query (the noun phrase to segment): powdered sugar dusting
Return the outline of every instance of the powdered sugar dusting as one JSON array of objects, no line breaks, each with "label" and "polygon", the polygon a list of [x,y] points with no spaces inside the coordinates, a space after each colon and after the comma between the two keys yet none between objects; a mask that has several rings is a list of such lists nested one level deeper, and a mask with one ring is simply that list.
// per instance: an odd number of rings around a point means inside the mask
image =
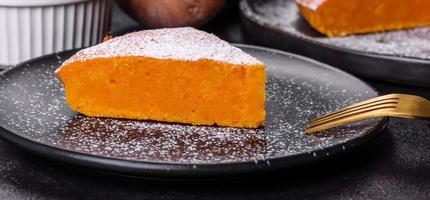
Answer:
[{"label": "powdered sugar dusting", "polygon": [[355,83],[353,88],[345,89],[343,83],[352,81],[349,77],[335,76],[328,70],[311,65],[304,65],[302,61],[271,53],[248,49],[246,50],[253,55],[258,56],[268,65],[267,102],[266,107],[267,115],[265,128],[247,129],[179,124],[145,121],[87,117],[71,111],[65,102],[64,91],[60,82],[54,75],[54,71],[64,59],[59,56],[43,61],[35,61],[32,65],[24,66],[0,78],[0,124],[6,128],[23,137],[48,145],[67,150],[117,159],[188,164],[209,164],[239,162],[253,162],[266,161],[271,158],[281,157],[305,153],[308,157],[330,156],[314,152],[338,144],[343,145],[341,149],[346,150],[351,146],[347,141],[361,136],[374,127],[374,121],[368,121],[337,129],[336,133],[323,137],[307,136],[302,133],[309,118],[376,95],[371,91],[363,90],[361,83]]},{"label": "powdered sugar dusting", "polygon": [[262,131],[257,129],[242,129],[215,127],[195,127],[191,125],[175,124],[169,124],[157,122],[143,122],[126,120],[95,118],[90,118],[83,116],[76,116],[69,122],[67,126],[60,128],[64,135],[57,143],[68,148],[89,153],[107,155],[111,157],[126,159],[155,161],[204,163],[213,162],[227,162],[231,161],[255,159],[260,160],[265,158],[266,148],[266,138]]},{"label": "powdered sugar dusting", "polygon": [[[326,37],[312,29],[301,16],[297,7],[293,0],[273,0],[269,1],[261,1],[262,3],[252,7],[247,4],[247,1],[242,1],[241,8],[244,13],[247,17],[256,21],[260,24],[269,26],[294,35],[298,37],[339,48],[376,54],[425,59],[430,60],[430,27],[425,27],[419,28],[368,34],[355,35],[343,37],[336,37],[330,38]],[[324,2],[316,0],[314,2]],[[307,2],[307,0],[302,0]]]},{"label": "powdered sugar dusting", "polygon": [[169,28],[150,30],[135,32],[120,36],[99,44],[82,50],[65,62],[63,65],[77,61],[83,61],[98,58],[103,58],[129,56],[139,56],[156,58],[161,59],[170,59],[195,61],[201,59],[207,59],[222,62],[240,65],[257,64],[261,64],[261,62],[237,48],[231,45],[214,35],[189,27],[182,28]]},{"label": "powdered sugar dusting", "polygon": [[313,10],[316,10],[322,3],[326,1],[327,0],[296,0],[297,3],[304,6],[309,8]]}]

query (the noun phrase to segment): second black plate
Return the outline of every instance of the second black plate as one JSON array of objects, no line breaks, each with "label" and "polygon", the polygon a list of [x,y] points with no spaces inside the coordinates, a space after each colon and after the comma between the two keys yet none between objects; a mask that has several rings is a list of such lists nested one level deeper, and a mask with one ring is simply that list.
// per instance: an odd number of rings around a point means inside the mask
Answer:
[{"label": "second black plate", "polygon": [[375,80],[381,80],[430,87],[430,27],[380,33],[334,38],[328,38],[317,32],[301,17],[294,0],[242,0],[240,3],[241,13],[245,30],[255,41],[263,45],[280,49],[307,56],[334,66],[359,76]]}]

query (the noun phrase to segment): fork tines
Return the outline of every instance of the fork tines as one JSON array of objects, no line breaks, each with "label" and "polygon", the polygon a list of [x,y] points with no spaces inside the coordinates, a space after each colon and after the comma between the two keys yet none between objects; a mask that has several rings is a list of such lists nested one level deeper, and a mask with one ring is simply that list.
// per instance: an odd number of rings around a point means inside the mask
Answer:
[{"label": "fork tines", "polygon": [[430,102],[427,100],[421,97],[411,95],[399,94],[391,94],[389,95],[381,96],[358,103],[344,108],[329,114],[324,115],[311,120],[305,132],[308,134],[346,124],[353,122],[371,118],[391,116],[410,118],[430,118]]}]

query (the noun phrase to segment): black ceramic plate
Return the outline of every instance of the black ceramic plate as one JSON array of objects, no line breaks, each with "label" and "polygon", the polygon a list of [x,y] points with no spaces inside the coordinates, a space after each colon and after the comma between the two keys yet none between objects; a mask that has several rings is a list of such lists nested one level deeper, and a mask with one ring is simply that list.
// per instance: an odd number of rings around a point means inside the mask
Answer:
[{"label": "black ceramic plate", "polygon": [[71,111],[66,104],[61,83],[54,76],[54,70],[66,59],[77,51],[68,51],[58,54],[41,57],[19,65],[0,76],[0,124],[5,131],[0,132],[2,137],[23,148],[47,157],[69,163],[115,173],[140,176],[178,178],[216,176],[249,173],[284,168],[322,159],[343,152],[368,140],[384,127],[386,120],[376,119],[333,130],[330,134],[317,136],[305,136],[303,131],[309,119],[313,116],[325,113],[355,102],[377,96],[372,88],[350,75],[326,65],[301,57],[274,50],[250,46],[238,45],[241,49],[267,63],[267,119],[265,128],[255,129],[243,129],[219,127],[197,126],[146,121],[140,121],[87,117]]},{"label": "black ceramic plate", "polygon": [[244,28],[253,40],[263,45],[281,49],[310,57],[337,67],[359,76],[376,80],[382,80],[407,84],[426,86],[430,86],[430,27],[398,31],[333,38],[328,38],[317,32],[302,18],[295,4],[295,0],[241,0],[240,7]]}]

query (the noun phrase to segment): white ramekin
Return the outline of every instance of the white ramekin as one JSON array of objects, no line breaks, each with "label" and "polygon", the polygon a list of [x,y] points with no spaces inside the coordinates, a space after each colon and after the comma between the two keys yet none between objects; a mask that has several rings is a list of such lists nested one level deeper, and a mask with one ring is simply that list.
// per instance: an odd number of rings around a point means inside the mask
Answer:
[{"label": "white ramekin", "polygon": [[0,65],[11,66],[28,59],[51,53],[65,50],[93,45],[101,41],[104,34],[106,34],[110,27],[112,4],[112,0],[0,0]]}]

